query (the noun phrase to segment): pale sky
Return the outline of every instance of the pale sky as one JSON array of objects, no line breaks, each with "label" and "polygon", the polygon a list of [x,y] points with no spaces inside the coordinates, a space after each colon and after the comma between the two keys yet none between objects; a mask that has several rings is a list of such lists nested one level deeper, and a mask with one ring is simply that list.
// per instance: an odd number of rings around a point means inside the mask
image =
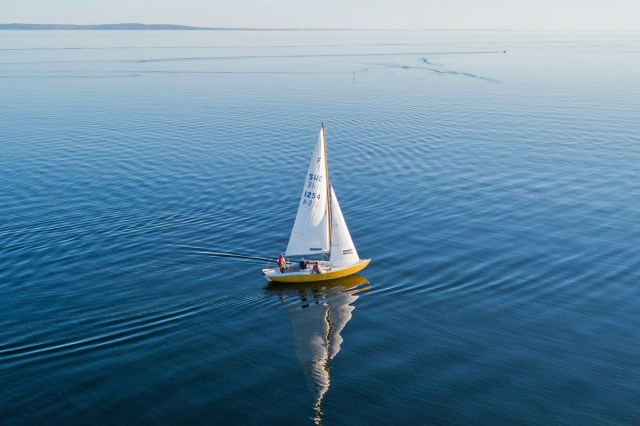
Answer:
[{"label": "pale sky", "polygon": [[158,23],[221,27],[301,28],[437,29],[448,28],[545,29],[640,29],[640,0],[381,0],[138,0],[0,0],[0,23],[35,23],[90,24],[136,22],[149,24]]}]

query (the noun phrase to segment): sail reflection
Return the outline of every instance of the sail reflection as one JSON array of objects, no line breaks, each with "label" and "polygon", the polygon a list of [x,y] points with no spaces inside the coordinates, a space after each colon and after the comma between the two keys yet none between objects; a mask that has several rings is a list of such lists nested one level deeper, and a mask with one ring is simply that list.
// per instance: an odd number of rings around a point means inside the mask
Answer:
[{"label": "sail reflection", "polygon": [[286,303],[295,343],[297,357],[302,366],[308,383],[313,393],[315,418],[315,424],[321,424],[323,416],[322,403],[331,383],[330,376],[330,361],[339,353],[343,340],[341,333],[351,318],[355,308],[354,303],[359,297],[358,293],[370,289],[368,281],[359,274],[333,280],[313,283],[277,284],[268,286],[267,291],[276,293],[282,302]]}]

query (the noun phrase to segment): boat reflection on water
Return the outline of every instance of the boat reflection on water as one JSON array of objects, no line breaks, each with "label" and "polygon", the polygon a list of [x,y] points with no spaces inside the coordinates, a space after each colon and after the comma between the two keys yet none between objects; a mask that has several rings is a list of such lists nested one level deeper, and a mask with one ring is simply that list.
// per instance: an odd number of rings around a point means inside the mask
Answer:
[{"label": "boat reflection on water", "polygon": [[323,399],[330,386],[330,362],[340,351],[343,340],[341,333],[351,318],[355,308],[354,303],[359,297],[359,293],[370,289],[370,285],[366,278],[359,275],[352,275],[347,277],[326,281],[311,283],[283,283],[271,284],[266,287],[267,291],[277,294],[281,302],[286,304],[292,326],[296,349],[296,354],[302,366],[309,385],[313,392],[315,417],[314,422],[321,425],[323,416],[322,407]]}]

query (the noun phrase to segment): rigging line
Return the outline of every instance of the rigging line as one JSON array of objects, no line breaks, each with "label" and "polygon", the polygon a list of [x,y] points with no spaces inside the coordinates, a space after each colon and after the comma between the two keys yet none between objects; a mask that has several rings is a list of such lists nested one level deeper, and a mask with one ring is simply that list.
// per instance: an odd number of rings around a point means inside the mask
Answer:
[{"label": "rigging line", "polygon": [[191,250],[195,253],[221,257],[226,257],[242,259],[247,259],[265,261],[275,261],[275,259],[271,258],[255,256],[233,253],[217,252],[209,251],[205,249],[197,247],[183,246],[178,246],[183,249]]}]

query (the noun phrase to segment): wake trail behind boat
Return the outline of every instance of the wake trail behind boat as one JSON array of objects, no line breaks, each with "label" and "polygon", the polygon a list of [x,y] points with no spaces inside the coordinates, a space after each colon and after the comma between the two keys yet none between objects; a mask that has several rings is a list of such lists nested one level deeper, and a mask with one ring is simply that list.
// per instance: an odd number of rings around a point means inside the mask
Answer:
[{"label": "wake trail behind boat", "polygon": [[202,254],[210,256],[223,257],[233,258],[240,259],[248,260],[265,261],[269,262],[271,261],[275,262],[277,260],[274,258],[269,258],[265,257],[255,256],[233,253],[218,252],[210,251],[204,248],[187,246],[178,246],[180,248],[191,251],[197,254]]}]

